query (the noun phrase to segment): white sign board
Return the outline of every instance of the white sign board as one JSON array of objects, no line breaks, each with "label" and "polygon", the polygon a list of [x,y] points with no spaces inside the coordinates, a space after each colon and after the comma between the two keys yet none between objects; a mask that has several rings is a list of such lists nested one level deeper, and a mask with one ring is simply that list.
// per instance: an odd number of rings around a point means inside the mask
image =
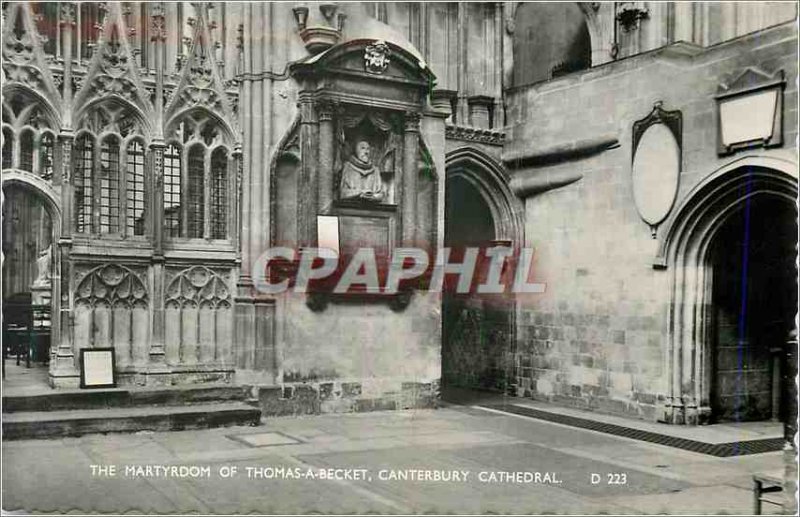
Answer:
[{"label": "white sign board", "polygon": [[82,349],[80,357],[81,363],[81,388],[87,388],[112,387],[116,385],[114,377],[114,350],[109,348],[101,349]]},{"label": "white sign board", "polygon": [[[335,216],[317,216],[317,241],[319,250],[329,250],[334,253],[333,258],[338,257],[340,251],[339,242],[340,244],[339,227],[339,218]],[[321,251],[321,256],[326,252]]]},{"label": "white sign board", "polygon": [[778,90],[773,89],[735,97],[720,101],[720,124],[722,144],[726,146],[757,140],[768,140],[773,136],[774,121],[778,95]]}]

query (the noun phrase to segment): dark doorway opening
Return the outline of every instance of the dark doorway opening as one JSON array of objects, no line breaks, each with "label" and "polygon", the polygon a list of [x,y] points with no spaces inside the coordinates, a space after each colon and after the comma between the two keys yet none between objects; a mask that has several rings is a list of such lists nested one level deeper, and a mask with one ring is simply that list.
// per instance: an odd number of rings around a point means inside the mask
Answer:
[{"label": "dark doorway opening", "polygon": [[787,345],[797,306],[797,289],[795,264],[797,227],[794,207],[780,199],[772,197],[753,197],[744,202],[742,208],[730,217],[719,230],[712,243],[711,254],[713,273],[713,334],[711,404],[713,422],[732,421],[781,420],[785,418],[787,395],[786,363]]},{"label": "dark doorway opening", "polygon": [[[446,388],[461,388],[506,390],[509,374],[507,366],[513,339],[513,303],[507,295],[467,293],[459,294],[445,288],[442,304],[442,385]],[[463,262],[465,247],[476,247],[482,250],[497,243],[496,221],[489,204],[477,185],[466,176],[459,174],[450,174],[447,178],[445,208],[445,246],[451,249],[450,263]]]},{"label": "dark doorway opening", "polygon": [[3,230],[2,249],[4,256],[2,276],[3,316],[3,367],[4,389],[47,384],[47,365],[50,359],[51,327],[52,275],[54,244],[53,222],[42,196],[32,189],[13,184],[3,187]]}]

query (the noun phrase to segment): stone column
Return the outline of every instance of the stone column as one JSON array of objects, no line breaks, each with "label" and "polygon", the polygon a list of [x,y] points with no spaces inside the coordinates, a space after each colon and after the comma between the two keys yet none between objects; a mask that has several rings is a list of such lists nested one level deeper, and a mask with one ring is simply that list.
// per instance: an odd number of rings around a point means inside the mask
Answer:
[{"label": "stone column", "polygon": [[322,214],[328,213],[333,202],[334,196],[334,180],[333,176],[334,146],[334,138],[333,115],[334,106],[328,102],[319,103],[317,110],[319,122],[319,165],[318,172],[319,176],[318,187],[318,196],[317,213]]},{"label": "stone column", "polygon": [[149,356],[151,365],[165,366],[165,333],[165,316],[163,304],[164,278],[163,228],[163,180],[165,144],[162,140],[157,140],[150,144],[152,169],[151,212],[151,218],[153,226],[153,255],[152,262],[153,284],[153,294],[151,298],[151,304],[153,312],[151,345],[149,351]]},{"label": "stone column", "polygon": [[300,140],[302,161],[301,168],[301,179],[299,187],[297,228],[298,232],[298,242],[300,247],[313,247],[316,242],[316,213],[318,205],[318,189],[317,182],[318,158],[316,142],[319,129],[317,115],[313,100],[308,92],[301,92],[299,102],[301,118]]},{"label": "stone column", "polygon": [[72,39],[73,29],[76,24],[76,7],[74,3],[66,2],[60,5],[61,12],[60,16],[61,34],[64,42],[63,51],[64,68],[63,83],[63,100],[66,111],[64,120],[70,120],[71,116],[72,92]]},{"label": "stone column", "polygon": [[469,64],[468,45],[469,41],[468,28],[469,24],[468,15],[469,3],[457,2],[457,14],[458,18],[457,29],[457,62],[458,78],[457,82],[458,98],[458,103],[456,107],[456,112],[452,115],[457,125],[467,125],[469,118],[469,109],[467,103],[467,97],[470,93],[469,78],[469,73],[471,68]]},{"label": "stone column", "polygon": [[417,163],[419,140],[419,132],[420,114],[415,112],[407,112],[405,118],[403,169],[402,194],[402,242],[404,246],[412,246],[416,245],[417,189]]},{"label": "stone column", "polygon": [[159,139],[152,142],[150,146],[152,169],[152,188],[150,197],[151,205],[151,212],[153,247],[154,255],[163,257],[163,231],[164,222],[163,205],[164,201],[163,194],[163,185],[164,157],[166,145],[164,141]]},{"label": "stone column", "polygon": [[51,304],[51,317],[57,326],[53,338],[56,345],[55,352],[51,351],[51,359],[49,372],[50,384],[54,387],[77,387],[79,383],[79,373],[76,366],[74,348],[72,338],[72,314],[70,300],[70,281],[72,273],[70,256],[72,244],[73,222],[73,206],[71,177],[73,135],[70,131],[59,134],[60,148],[59,158],[62,177],[61,188],[62,199],[61,214],[61,234],[58,240],[58,249],[53,258],[56,266],[53,278],[53,296]]},{"label": "stone column", "polygon": [[228,216],[231,223],[229,226],[231,239],[233,240],[236,253],[237,263],[241,266],[241,259],[242,255],[240,246],[242,237],[242,210],[241,206],[242,192],[243,158],[242,148],[241,144],[236,144],[232,153],[234,177],[232,197],[229,198],[232,199],[231,209]]}]

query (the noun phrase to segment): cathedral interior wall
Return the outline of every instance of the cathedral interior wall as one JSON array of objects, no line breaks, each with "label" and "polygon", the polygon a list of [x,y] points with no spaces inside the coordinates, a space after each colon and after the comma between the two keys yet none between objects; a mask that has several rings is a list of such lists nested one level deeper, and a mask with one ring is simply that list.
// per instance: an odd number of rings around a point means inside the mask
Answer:
[{"label": "cathedral interior wall", "polygon": [[656,101],[662,101],[664,109],[683,112],[682,162],[678,194],[672,208],[673,214],[697,183],[742,155],[793,156],[784,149],[757,149],[731,156],[717,155],[717,120],[715,99],[720,83],[731,80],[751,66],[772,74],[782,69],[785,74],[783,137],[785,142],[796,141],[797,50],[796,26],[785,24],[703,50],[693,57],[668,55],[668,49],[644,54],[510,93],[507,153],[553,148],[566,143],[607,137],[616,139],[619,145],[593,156],[539,168],[535,173],[556,176],[577,171],[583,178],[570,185],[526,198],[526,244],[535,250],[534,276],[548,286],[545,294],[520,299],[517,352],[518,392],[536,398],[653,419],[668,389],[668,317],[670,290],[668,271],[653,268],[659,242],[639,215],[634,201],[631,175],[633,122],[647,116]]}]

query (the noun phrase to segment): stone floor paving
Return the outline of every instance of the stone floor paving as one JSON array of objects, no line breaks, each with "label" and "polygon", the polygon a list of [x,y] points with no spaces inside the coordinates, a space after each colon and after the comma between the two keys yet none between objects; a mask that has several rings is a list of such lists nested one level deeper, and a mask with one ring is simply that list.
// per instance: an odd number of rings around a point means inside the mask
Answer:
[{"label": "stone floor paving", "polygon": [[[118,435],[90,435],[77,438],[4,442],[2,446],[3,509],[43,512],[246,513],[470,513],[636,514],[641,513],[747,514],[752,511],[752,494],[749,482],[753,472],[781,468],[781,452],[730,458],[719,458],[512,415],[504,415],[459,405],[440,409],[266,419],[265,425],[193,431]],[[208,467],[209,477],[166,477],[125,475],[125,466],[176,465]],[[553,473],[554,483],[485,482],[480,477],[496,471]],[[464,480],[385,480],[388,471],[468,472]],[[364,479],[328,480],[286,477],[288,472],[319,473],[325,469],[351,469],[365,472]],[[116,465],[117,476],[92,476],[90,465]],[[609,473],[619,482],[624,474],[624,484],[608,485]],[[600,474],[601,483],[592,485],[591,473]],[[232,478],[221,475],[235,466],[237,473]],[[283,468],[283,478],[275,478],[277,468]],[[269,479],[255,477],[258,473],[274,475]]]}]

